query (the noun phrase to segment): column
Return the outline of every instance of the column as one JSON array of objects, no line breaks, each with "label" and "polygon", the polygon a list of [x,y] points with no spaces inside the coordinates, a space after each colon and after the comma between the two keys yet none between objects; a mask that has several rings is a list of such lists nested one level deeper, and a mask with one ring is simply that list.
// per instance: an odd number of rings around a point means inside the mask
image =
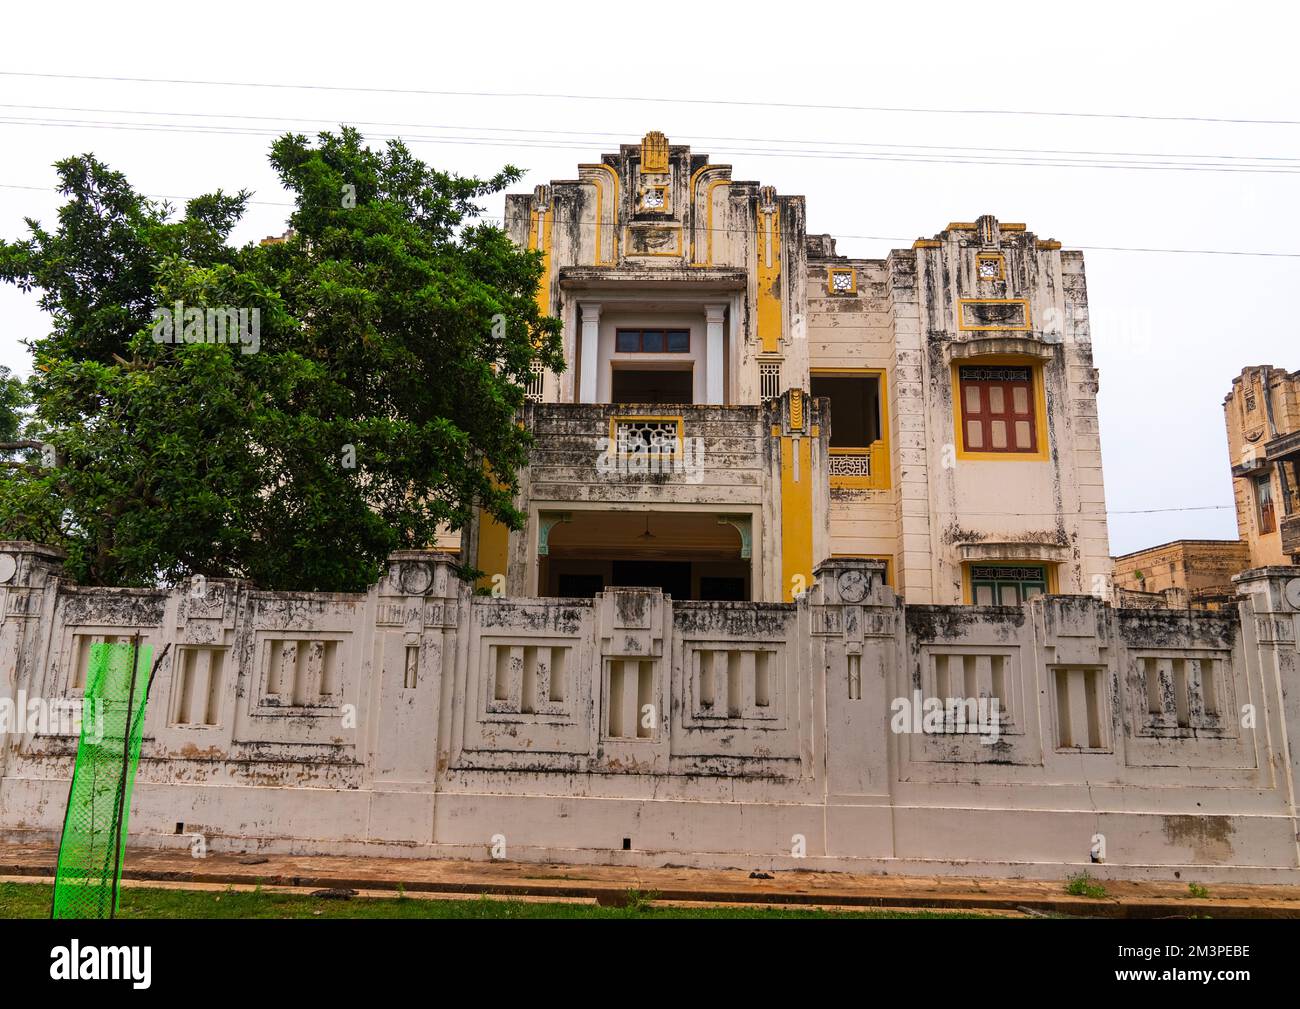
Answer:
[{"label": "column", "polygon": [[724,321],[725,305],[708,305],[706,309],[706,388],[705,403],[720,405],[725,402],[724,381]]},{"label": "column", "polygon": [[599,322],[601,311],[601,303],[582,302],[579,306],[581,313],[581,369],[579,399],[580,403],[597,403],[598,351]]},{"label": "column", "polygon": [[[6,702],[21,725],[27,712],[22,698],[56,697],[56,669],[48,650],[58,647],[59,638],[48,634],[54,615],[58,579],[66,580],[63,570],[64,552],[60,549],[25,541],[0,541],[0,701]],[[0,808],[0,829],[17,827],[26,818],[30,822],[41,820],[35,791],[26,794],[15,787],[12,802]],[[23,731],[0,732],[0,789],[9,757],[28,741],[29,735]]]}]

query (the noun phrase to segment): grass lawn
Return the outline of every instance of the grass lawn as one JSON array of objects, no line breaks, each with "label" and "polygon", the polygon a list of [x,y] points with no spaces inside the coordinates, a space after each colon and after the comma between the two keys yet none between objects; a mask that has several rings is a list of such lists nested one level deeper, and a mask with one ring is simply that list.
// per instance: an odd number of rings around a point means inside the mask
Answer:
[{"label": "grass lawn", "polygon": [[[481,898],[458,900],[439,900],[402,897],[380,898],[325,899],[305,895],[250,891],[215,891],[139,888],[127,887],[122,890],[118,916],[125,919],[266,918],[493,919],[586,918],[639,919],[695,918],[751,918],[842,919],[869,918],[962,918],[987,917],[959,912],[897,911],[828,912],[816,910],[731,907],[685,908],[653,905],[641,895],[628,906],[618,907]],[[48,918],[52,892],[51,885],[0,882],[0,918]]]}]

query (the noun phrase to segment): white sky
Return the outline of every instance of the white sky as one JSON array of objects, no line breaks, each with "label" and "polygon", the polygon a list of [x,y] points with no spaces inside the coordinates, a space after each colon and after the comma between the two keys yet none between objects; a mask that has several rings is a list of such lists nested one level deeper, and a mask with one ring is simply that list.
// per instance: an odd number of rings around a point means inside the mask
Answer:
[{"label": "white sky", "polygon": [[[960,3],[738,5],[494,3],[491,7],[381,3],[251,4],[80,3],[11,5],[6,12],[6,71],[431,90],[551,93],[871,106],[999,109],[1300,120],[1294,47],[1300,12],[1283,4]],[[518,188],[577,175],[575,165],[657,129],[735,166],[735,175],[807,197],[809,231],[897,239],[839,238],[840,253],[877,258],[956,221],[990,213],[1072,246],[1128,246],[1300,253],[1295,182],[1279,174],[970,165],[720,152],[762,145],[718,138],[812,141],[817,149],[844,153],[852,143],[1300,158],[1300,126],[823,110],[632,101],[443,96],[0,77],[0,236],[20,238],[27,215],[54,226],[55,193],[5,187],[51,187],[55,159],[92,151],[149,194],[181,196],[245,186],[270,203],[286,201],[264,157],[271,137],[36,125],[15,118],[171,122],[202,112],[204,125],[309,132],[343,121],[415,124],[369,127],[371,133],[463,138],[410,143],[417,156],[442,169],[485,175],[509,161],[529,172]],[[1293,304],[1300,259],[1086,251],[1112,549],[1117,554],[1181,537],[1236,537],[1221,404],[1233,378],[1247,364],[1300,368]],[[0,362],[26,375],[31,369],[20,340],[46,330],[34,297],[0,285]],[[283,231],[287,207],[254,204],[235,236],[240,243]],[[1137,515],[1125,511],[1213,506],[1222,508]],[[549,135],[506,130],[602,133],[613,137]],[[16,108],[36,105],[116,112]]]}]

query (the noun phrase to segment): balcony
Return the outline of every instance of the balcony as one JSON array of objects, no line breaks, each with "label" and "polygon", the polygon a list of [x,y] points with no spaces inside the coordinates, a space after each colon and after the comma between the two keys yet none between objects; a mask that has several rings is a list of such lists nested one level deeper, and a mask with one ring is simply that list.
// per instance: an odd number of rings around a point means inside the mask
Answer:
[{"label": "balcony", "polygon": [[881,490],[889,488],[888,468],[889,464],[888,445],[884,440],[877,440],[868,447],[859,448],[845,447],[833,447],[829,449],[829,464],[830,486],[834,488],[847,488]]},{"label": "balcony", "polygon": [[765,483],[769,483],[771,408],[757,405],[731,406],[683,404],[548,404],[527,404],[523,418],[535,439],[527,475],[527,495],[533,502],[577,502],[619,504],[719,504],[762,507]]}]

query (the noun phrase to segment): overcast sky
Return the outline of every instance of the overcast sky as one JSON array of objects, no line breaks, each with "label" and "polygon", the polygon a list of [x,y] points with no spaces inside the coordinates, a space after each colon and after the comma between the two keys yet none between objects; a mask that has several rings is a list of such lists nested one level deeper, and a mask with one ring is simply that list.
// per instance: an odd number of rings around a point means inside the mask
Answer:
[{"label": "overcast sky", "polygon": [[[256,190],[255,203],[234,236],[240,243],[282,232],[288,208],[265,156],[271,135],[353,123],[375,137],[403,133],[417,155],[439,168],[486,175],[509,161],[528,172],[520,188],[577,175],[575,166],[655,129],[735,166],[735,175],[807,197],[809,231],[836,234],[841,254],[874,257],[986,212],[1085,251],[1096,365],[1101,369],[1100,416],[1112,550],[1117,554],[1177,538],[1236,538],[1221,402],[1243,366],[1263,364],[1300,369],[1294,296],[1300,264],[1295,171],[1300,171],[1300,125],[1197,122],[1124,116],[1300,121],[1294,49],[1299,17],[1293,4],[975,3],[948,4],[549,5],[277,4],[20,4],[6,10],[4,71],[430,91],[546,93],[564,98],[445,95],[0,76],[0,236],[21,238],[25,216],[55,225],[54,160],[92,151],[148,194],[186,197],[218,188]],[[46,330],[34,297],[0,286],[0,363],[29,374],[23,340]],[[948,163],[951,158],[995,157],[1146,162],[1138,169]],[[779,104],[1101,113],[1109,116],[1037,116],[791,108]],[[1279,257],[1104,251],[1097,246],[1293,253]],[[1138,155],[1175,155],[1179,170],[1156,170]],[[999,155],[970,148],[1107,153]],[[1186,170],[1206,164],[1252,171]],[[701,98],[754,104],[702,104]],[[499,218],[500,197],[485,208]]]}]

